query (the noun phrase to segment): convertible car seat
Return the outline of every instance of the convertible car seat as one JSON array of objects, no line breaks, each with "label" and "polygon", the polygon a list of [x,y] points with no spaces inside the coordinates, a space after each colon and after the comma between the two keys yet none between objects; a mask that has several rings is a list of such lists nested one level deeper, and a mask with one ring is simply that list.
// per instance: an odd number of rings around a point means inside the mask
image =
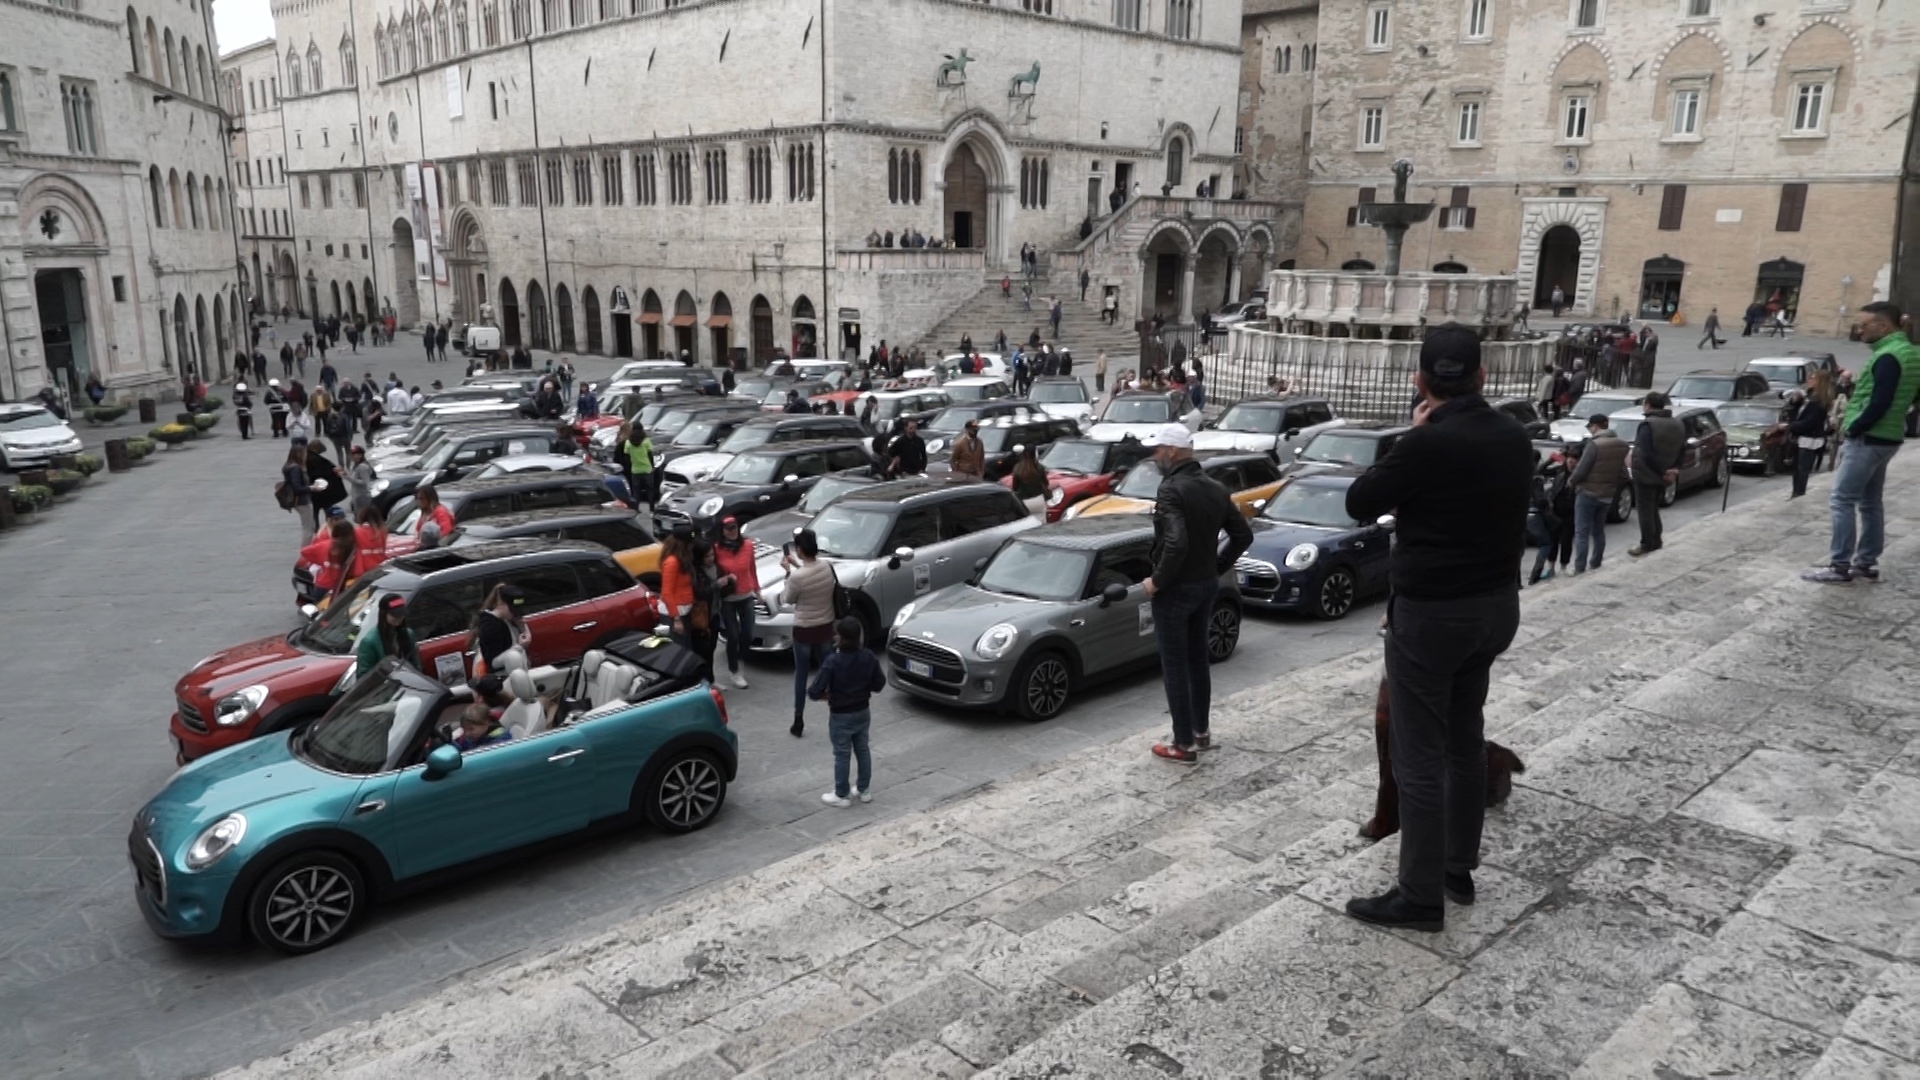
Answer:
[{"label": "convertible car seat", "polygon": [[500,722],[515,738],[525,738],[544,730],[546,717],[544,705],[538,697],[537,688],[529,672],[524,667],[508,671],[506,686],[514,701],[504,711]]}]

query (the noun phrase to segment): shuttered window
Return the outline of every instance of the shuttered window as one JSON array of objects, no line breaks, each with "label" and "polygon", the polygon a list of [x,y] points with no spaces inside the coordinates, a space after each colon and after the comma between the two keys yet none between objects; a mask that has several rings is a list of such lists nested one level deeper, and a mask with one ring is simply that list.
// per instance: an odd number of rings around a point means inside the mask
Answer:
[{"label": "shuttered window", "polygon": [[[1376,189],[1371,187],[1358,188],[1357,204],[1369,204],[1375,201],[1376,195]],[[1359,224],[1359,205],[1349,207],[1347,215],[1347,227],[1351,228]]]},{"label": "shuttered window", "polygon": [[1666,185],[1663,189],[1661,209],[1658,228],[1664,231],[1675,231],[1681,229],[1687,190],[1686,185]]},{"label": "shuttered window", "polygon": [[1796,232],[1801,231],[1808,189],[1808,185],[1800,183],[1782,185],[1776,224],[1776,231],[1785,232]]}]

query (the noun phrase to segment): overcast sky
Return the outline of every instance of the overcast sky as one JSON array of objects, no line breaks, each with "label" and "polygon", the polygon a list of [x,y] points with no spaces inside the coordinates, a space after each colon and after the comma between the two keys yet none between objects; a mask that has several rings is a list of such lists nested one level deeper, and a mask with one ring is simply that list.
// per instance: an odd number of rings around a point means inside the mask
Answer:
[{"label": "overcast sky", "polygon": [[273,36],[273,26],[269,0],[214,0],[214,21],[219,49],[223,55]]}]

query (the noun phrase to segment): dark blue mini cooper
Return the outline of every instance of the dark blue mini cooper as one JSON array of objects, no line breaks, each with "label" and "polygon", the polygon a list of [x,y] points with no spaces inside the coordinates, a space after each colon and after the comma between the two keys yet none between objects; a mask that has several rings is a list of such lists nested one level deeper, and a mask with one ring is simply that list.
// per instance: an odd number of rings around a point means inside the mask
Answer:
[{"label": "dark blue mini cooper", "polygon": [[1233,568],[1243,599],[1248,606],[1301,611],[1325,620],[1343,617],[1359,600],[1387,591],[1392,518],[1388,516],[1364,525],[1349,517],[1345,508],[1347,489],[1366,470],[1354,467],[1342,467],[1296,475],[1285,484],[1252,522],[1255,540]]}]

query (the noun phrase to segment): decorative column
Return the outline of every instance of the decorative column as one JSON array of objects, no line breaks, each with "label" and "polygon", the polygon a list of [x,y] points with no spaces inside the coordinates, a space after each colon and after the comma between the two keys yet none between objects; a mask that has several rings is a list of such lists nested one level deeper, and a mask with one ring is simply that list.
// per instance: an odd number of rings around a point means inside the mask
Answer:
[{"label": "decorative column", "polygon": [[1178,321],[1181,325],[1194,323],[1193,304],[1194,283],[1197,253],[1191,253],[1183,259],[1183,274],[1177,310]]},{"label": "decorative column", "polygon": [[1152,316],[1148,306],[1149,295],[1146,283],[1146,271],[1151,255],[1143,251],[1137,257],[1138,269],[1136,273],[1136,310],[1135,321],[1148,319]]},{"label": "decorative column", "polygon": [[1238,302],[1241,298],[1242,269],[1240,256],[1236,256],[1230,263],[1228,289],[1228,302]]}]

